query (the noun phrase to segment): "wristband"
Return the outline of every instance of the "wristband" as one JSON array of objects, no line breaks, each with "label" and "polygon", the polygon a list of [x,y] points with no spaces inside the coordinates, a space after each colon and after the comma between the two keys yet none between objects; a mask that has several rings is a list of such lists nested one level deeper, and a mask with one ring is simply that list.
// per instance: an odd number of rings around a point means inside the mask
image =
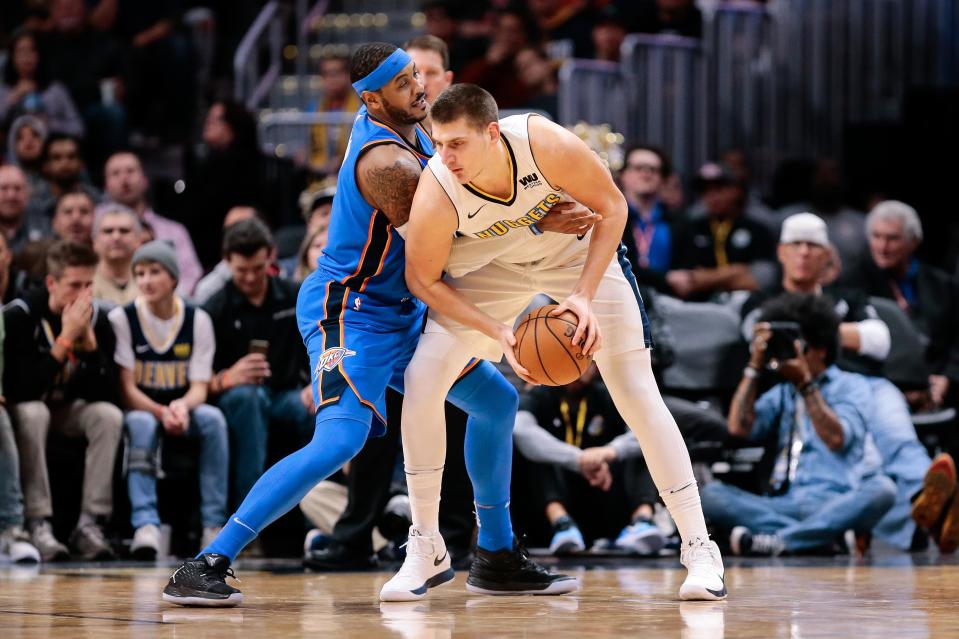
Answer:
[{"label": "wristband", "polygon": [[747,365],[743,370],[742,374],[744,378],[752,380],[759,378],[759,370],[755,367],[751,365]]}]

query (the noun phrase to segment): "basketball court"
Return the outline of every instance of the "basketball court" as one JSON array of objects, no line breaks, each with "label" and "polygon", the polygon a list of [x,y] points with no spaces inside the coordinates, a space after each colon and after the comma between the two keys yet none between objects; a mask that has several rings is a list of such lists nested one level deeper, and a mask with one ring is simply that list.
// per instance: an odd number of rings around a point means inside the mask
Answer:
[{"label": "basketball court", "polygon": [[67,639],[125,637],[213,637],[242,635],[259,639],[296,636],[429,638],[462,637],[561,637],[636,636],[690,639],[848,637],[956,637],[959,633],[959,559],[941,559],[934,554],[882,555],[861,561],[845,557],[742,560],[727,558],[726,580],[731,594],[725,602],[680,602],[674,597],[685,573],[674,559],[591,561],[589,566],[569,562],[554,566],[578,575],[584,583],[581,593],[558,597],[481,597],[465,592],[465,572],[460,571],[452,584],[436,590],[423,602],[380,604],[377,593],[392,571],[334,574],[303,573],[295,561],[240,561],[236,567],[246,599],[241,607],[230,609],[181,608],[163,603],[159,595],[173,567],[129,563],[0,568],[0,637],[6,639],[56,636]]}]

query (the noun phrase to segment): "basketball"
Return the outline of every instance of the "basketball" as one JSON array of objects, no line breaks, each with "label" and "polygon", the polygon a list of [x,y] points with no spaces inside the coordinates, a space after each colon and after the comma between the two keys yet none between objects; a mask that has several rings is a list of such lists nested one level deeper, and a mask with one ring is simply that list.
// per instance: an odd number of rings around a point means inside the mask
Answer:
[{"label": "basketball", "polygon": [[515,331],[516,339],[515,354],[520,364],[529,371],[530,377],[542,385],[559,386],[571,383],[580,377],[590,365],[592,357],[582,355],[582,345],[574,345],[571,341],[577,326],[577,317],[571,312],[567,311],[557,317],[549,315],[558,305],[550,304],[535,309],[524,317]]}]

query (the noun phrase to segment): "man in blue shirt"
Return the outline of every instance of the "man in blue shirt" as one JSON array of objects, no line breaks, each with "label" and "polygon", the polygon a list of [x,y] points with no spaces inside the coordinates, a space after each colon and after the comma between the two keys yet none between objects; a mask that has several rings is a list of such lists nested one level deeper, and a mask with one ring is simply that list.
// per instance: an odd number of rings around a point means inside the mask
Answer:
[{"label": "man in blue shirt", "polygon": [[[755,326],[750,361],[734,396],[727,421],[730,433],[758,442],[771,442],[777,453],[767,495],[757,495],[720,483],[709,484],[701,491],[705,516],[722,529],[731,530],[730,545],[735,554],[769,554],[828,549],[848,530],[867,534],[894,502],[896,491],[893,481],[877,472],[863,472],[864,437],[873,411],[869,381],[858,375],[844,372],[833,365],[837,355],[839,321],[827,299],[812,295],[785,294],[764,304],[760,323]],[[795,358],[779,359],[769,346],[776,337],[769,322],[795,322],[802,338],[794,341]],[[776,371],[786,379],[757,398],[757,380],[762,369]]]}]

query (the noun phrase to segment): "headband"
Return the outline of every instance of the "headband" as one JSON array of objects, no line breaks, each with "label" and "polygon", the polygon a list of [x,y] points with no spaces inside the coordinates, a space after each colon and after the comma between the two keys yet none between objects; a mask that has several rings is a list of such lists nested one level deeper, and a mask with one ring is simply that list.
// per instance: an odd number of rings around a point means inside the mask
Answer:
[{"label": "headband", "polygon": [[411,57],[402,49],[398,48],[388,57],[372,72],[352,85],[359,96],[364,91],[375,91],[380,89],[384,86],[406,66],[412,61]]}]

